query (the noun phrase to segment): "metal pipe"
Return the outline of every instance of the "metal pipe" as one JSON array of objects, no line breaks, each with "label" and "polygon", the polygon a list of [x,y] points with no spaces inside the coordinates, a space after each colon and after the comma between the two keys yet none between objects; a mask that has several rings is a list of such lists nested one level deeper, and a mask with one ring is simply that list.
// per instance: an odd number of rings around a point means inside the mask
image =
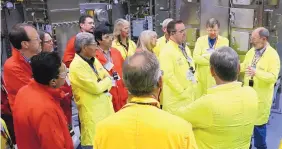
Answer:
[{"label": "metal pipe", "polygon": [[77,8],[70,8],[68,9],[53,9],[49,11],[52,12],[58,12],[71,11],[76,11],[81,9]]}]

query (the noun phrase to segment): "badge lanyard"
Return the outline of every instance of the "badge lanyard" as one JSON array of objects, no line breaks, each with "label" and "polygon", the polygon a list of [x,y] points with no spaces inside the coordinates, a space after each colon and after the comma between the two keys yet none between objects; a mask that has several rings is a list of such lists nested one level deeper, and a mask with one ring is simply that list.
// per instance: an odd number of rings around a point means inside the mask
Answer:
[{"label": "badge lanyard", "polygon": [[195,71],[193,67],[192,67],[188,59],[189,59],[187,52],[185,51],[185,47],[181,45],[180,47],[179,47],[188,64],[189,65],[189,69],[190,69],[194,75]]},{"label": "badge lanyard", "polygon": [[[263,55],[266,50],[266,48],[265,46],[262,50],[264,51],[259,55],[255,53],[255,54],[252,60],[251,67],[254,67],[255,68],[257,64]],[[260,52],[260,51],[259,50],[259,52]]]},{"label": "badge lanyard", "polygon": [[91,67],[93,70],[98,79],[98,82],[102,80],[101,79],[96,68],[95,69],[94,63]]},{"label": "badge lanyard", "polygon": [[[256,52],[252,60],[251,67],[255,68],[257,64],[263,55],[266,50],[266,47],[262,48],[264,49],[260,49],[264,51],[260,54],[256,54]],[[254,85],[253,77],[251,77],[251,79],[249,81],[249,86],[253,87]],[[259,50],[258,52],[260,52]]]}]

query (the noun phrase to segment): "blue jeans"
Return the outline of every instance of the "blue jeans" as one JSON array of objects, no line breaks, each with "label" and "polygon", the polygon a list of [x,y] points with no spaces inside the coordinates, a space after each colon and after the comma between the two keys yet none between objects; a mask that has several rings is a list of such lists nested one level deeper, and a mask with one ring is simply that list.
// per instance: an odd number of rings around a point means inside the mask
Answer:
[{"label": "blue jeans", "polygon": [[266,124],[262,124],[264,125],[259,125],[258,127],[257,124],[254,128],[254,146],[258,149],[267,149],[266,138],[266,133],[267,129],[266,128]]}]

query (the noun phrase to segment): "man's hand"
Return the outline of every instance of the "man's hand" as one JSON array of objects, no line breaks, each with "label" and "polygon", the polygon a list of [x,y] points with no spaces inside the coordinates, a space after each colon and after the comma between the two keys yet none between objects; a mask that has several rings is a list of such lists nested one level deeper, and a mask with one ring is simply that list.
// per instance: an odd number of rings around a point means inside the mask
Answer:
[{"label": "man's hand", "polygon": [[246,70],[246,74],[251,77],[254,77],[256,73],[256,69],[250,66],[248,66]]}]

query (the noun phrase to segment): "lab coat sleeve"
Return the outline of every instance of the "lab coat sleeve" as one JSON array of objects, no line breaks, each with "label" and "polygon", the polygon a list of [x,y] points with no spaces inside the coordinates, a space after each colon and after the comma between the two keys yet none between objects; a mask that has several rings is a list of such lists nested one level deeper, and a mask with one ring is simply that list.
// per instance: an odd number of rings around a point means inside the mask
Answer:
[{"label": "lab coat sleeve", "polygon": [[189,129],[190,130],[186,133],[188,134],[187,141],[187,148],[185,149],[198,149],[198,148],[195,138],[192,128],[193,127],[188,127]]},{"label": "lab coat sleeve", "polygon": [[206,99],[205,101],[205,96],[197,100],[190,104],[184,105],[181,107],[179,109],[176,114],[177,115],[184,119],[192,124],[193,128],[204,128],[209,127],[212,123],[212,112],[210,108],[211,103],[209,103]]},{"label": "lab coat sleeve", "polygon": [[[201,44],[202,44],[200,40],[197,40],[193,54],[193,58],[194,58],[196,64],[200,65],[204,65],[208,66],[209,64],[209,59],[210,55],[208,54],[202,54],[202,49],[203,51]],[[204,50],[206,50],[205,48]]]},{"label": "lab coat sleeve", "polygon": [[95,133],[96,132],[94,137],[94,141],[93,146],[95,146],[95,149],[101,149],[101,144],[102,140],[101,137],[103,136],[101,136],[103,132],[102,133],[103,129],[103,127],[102,129],[100,124],[99,126],[99,122],[96,126],[95,130],[96,129]]},{"label": "lab coat sleeve", "polygon": [[173,61],[170,55],[167,51],[164,51],[164,52],[160,54],[160,61],[161,71],[162,69],[164,73],[163,77],[168,86],[178,94],[180,94],[184,92],[184,89],[179,83],[175,76],[174,71]]},{"label": "lab coat sleeve", "polygon": [[58,115],[54,110],[50,109],[47,110],[49,111],[45,111],[41,116],[41,118],[40,120],[35,127],[37,127],[37,136],[39,136],[39,139],[41,143],[41,148],[44,149],[61,149],[65,148],[66,145],[64,144],[67,142],[63,134],[63,128],[61,127],[60,122],[61,121],[57,115]]},{"label": "lab coat sleeve", "polygon": [[[75,85],[79,87],[81,89],[92,94],[100,94],[112,87],[112,82],[110,78],[111,77],[107,77],[103,78],[100,82],[98,82],[96,77],[93,77],[93,75],[86,72],[80,71],[78,70],[80,69],[77,69],[72,72],[73,73],[75,74],[71,75],[70,79],[76,79],[72,81],[71,81],[73,85]],[[72,78],[72,76],[75,76],[75,78]]]},{"label": "lab coat sleeve", "polygon": [[278,77],[278,76],[280,69],[280,60],[278,55],[276,54],[274,55],[273,55],[271,59],[272,59],[268,66],[270,68],[266,71],[258,68],[256,70],[255,78],[256,77],[261,80],[268,83],[275,83]]}]

